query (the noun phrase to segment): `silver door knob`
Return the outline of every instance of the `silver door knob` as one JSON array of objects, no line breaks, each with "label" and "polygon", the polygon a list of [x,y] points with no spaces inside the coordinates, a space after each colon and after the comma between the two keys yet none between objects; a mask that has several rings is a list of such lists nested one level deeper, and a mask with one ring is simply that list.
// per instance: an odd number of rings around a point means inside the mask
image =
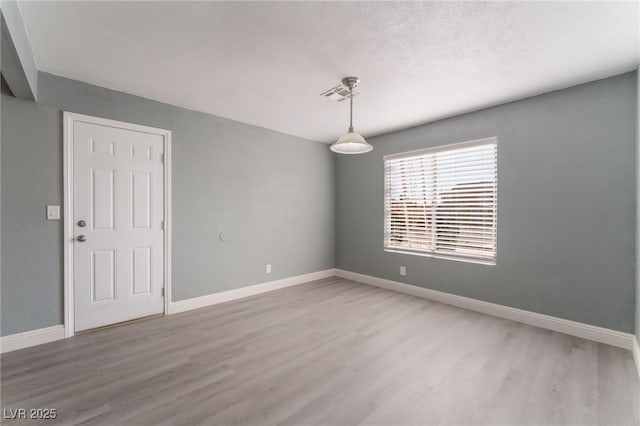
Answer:
[{"label": "silver door knob", "polygon": [[84,235],[79,235],[77,238],[78,241],[81,242],[85,242],[87,239],[88,238]]}]

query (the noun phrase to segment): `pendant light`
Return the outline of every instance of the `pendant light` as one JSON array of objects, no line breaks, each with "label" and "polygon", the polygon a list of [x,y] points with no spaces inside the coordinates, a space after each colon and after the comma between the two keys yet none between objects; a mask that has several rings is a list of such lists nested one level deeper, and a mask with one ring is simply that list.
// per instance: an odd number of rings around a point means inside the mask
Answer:
[{"label": "pendant light", "polygon": [[362,136],[354,131],[353,124],[353,89],[359,84],[360,79],[356,77],[346,77],[342,80],[342,84],[350,90],[350,123],[348,132],[343,135],[334,143],[329,148],[334,152],[342,154],[356,154],[365,153],[371,151],[373,148]]}]

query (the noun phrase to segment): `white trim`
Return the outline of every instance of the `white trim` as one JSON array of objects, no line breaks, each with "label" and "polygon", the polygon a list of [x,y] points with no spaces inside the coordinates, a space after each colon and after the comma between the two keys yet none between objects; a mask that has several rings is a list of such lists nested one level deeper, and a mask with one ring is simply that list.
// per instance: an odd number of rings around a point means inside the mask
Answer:
[{"label": "white trim", "polygon": [[485,144],[494,143],[497,145],[498,141],[496,136],[486,138],[442,145],[410,151],[392,154],[388,154],[383,157],[383,161],[399,159],[427,154],[430,154],[448,150],[459,149],[471,147]]},{"label": "white trim", "polygon": [[171,303],[169,313],[173,314],[231,301],[279,289],[305,283],[312,281],[337,276],[334,268],[286,278],[231,290],[194,298],[179,301]]},{"label": "white trim", "polygon": [[336,276],[379,287],[436,301],[458,307],[499,317],[542,328],[622,348],[632,350],[636,336],[631,334],[555,317],[460,296],[407,284],[343,270],[336,268]]},{"label": "white trim", "polygon": [[172,265],[171,257],[172,249],[172,182],[171,178],[172,174],[171,164],[172,154],[171,149],[172,145],[171,136],[171,131],[165,131],[164,137],[165,142],[163,158],[164,176],[164,219],[163,223],[164,239],[164,251],[165,255],[164,262],[164,314],[168,316],[171,303],[172,293],[171,289]]},{"label": "white trim", "polygon": [[71,234],[73,227],[72,207],[73,193],[73,160],[72,135],[73,119],[69,113],[65,111],[63,115],[63,207],[64,211],[63,216],[63,245],[64,251],[63,255],[64,315],[64,325],[65,337],[72,337],[75,329],[74,325],[73,304],[74,297],[72,283],[73,277],[73,269],[74,261],[73,244],[71,238]]},{"label": "white trim", "polygon": [[634,359],[639,378],[640,378],[640,347],[637,335],[633,337],[633,341],[632,350]]},{"label": "white trim", "polygon": [[57,325],[48,327],[0,337],[0,353],[4,353],[50,342],[63,339],[65,338],[65,330],[63,325]]},{"label": "white trim", "polygon": [[468,257],[464,257],[463,255],[457,256],[454,255],[450,256],[444,254],[440,254],[435,252],[418,251],[390,248],[385,247],[382,249],[386,252],[404,254],[427,257],[440,259],[454,261],[471,263],[488,266],[496,266],[496,257],[492,260],[484,260],[476,258]]},{"label": "white trim", "polygon": [[70,337],[74,335],[74,310],[73,277],[74,263],[73,240],[72,236],[74,227],[73,220],[73,130],[73,123],[77,121],[158,135],[164,137],[164,249],[165,253],[164,262],[164,313],[167,314],[169,310],[171,294],[171,190],[172,186],[171,175],[171,131],[167,130],[112,120],[64,111],[63,116],[63,161],[64,225],[64,331],[65,337]]}]

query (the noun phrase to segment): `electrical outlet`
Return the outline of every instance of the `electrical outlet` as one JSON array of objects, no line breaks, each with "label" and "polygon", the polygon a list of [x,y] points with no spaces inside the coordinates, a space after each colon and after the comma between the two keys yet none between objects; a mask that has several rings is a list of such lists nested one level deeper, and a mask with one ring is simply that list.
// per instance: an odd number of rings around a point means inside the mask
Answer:
[{"label": "electrical outlet", "polygon": [[402,276],[406,276],[406,267],[404,266],[400,266],[400,275]]},{"label": "electrical outlet", "polygon": [[271,264],[267,264],[266,267],[266,274],[270,274],[271,272]]}]

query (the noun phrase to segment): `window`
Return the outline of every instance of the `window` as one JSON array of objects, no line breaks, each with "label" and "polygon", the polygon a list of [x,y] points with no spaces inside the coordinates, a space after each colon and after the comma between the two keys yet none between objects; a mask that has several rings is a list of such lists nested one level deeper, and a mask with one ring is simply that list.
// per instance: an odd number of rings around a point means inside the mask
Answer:
[{"label": "window", "polygon": [[411,152],[385,156],[385,221],[384,250],[389,251],[423,255],[491,264],[495,264],[496,256],[497,178],[497,140],[492,138]]}]

